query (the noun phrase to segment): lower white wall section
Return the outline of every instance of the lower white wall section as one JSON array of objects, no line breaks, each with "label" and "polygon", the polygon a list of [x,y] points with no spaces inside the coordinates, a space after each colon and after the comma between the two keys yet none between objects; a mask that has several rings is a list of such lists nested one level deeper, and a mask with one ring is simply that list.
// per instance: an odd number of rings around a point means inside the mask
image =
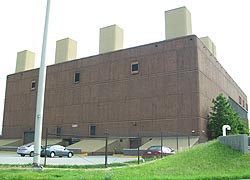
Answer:
[{"label": "lower white wall section", "polygon": [[242,152],[246,154],[249,153],[250,153],[249,144],[249,140],[250,136],[249,138],[246,134],[242,134],[240,135],[236,135],[220,136],[219,138],[219,142],[223,144],[227,145],[234,149]]}]

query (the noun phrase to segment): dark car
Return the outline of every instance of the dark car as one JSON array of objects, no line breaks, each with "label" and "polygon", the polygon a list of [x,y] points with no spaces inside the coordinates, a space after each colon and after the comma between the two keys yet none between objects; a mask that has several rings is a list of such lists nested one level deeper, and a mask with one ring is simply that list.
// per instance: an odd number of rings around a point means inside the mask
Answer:
[{"label": "dark car", "polygon": [[161,151],[161,146],[152,146],[147,149],[148,150],[143,151],[142,156],[142,158],[156,158],[161,157],[161,153],[162,155],[163,156],[171,155],[175,154],[175,153],[174,149],[170,148],[171,147],[162,146],[162,154]]},{"label": "dark car", "polygon": [[[74,155],[72,151],[67,149],[66,147],[59,145],[53,145],[51,146],[47,146],[46,152],[46,156],[53,158],[56,156],[63,157],[61,156],[66,156],[70,158]],[[44,147],[41,151],[41,156],[44,157],[45,155],[45,149]]]}]

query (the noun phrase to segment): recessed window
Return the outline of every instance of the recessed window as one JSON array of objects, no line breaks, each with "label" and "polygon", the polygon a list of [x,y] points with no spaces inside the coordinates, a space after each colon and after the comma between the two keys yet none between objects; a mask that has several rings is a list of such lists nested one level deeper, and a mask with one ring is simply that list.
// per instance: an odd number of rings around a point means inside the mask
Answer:
[{"label": "recessed window", "polygon": [[246,109],[248,112],[248,104],[246,102]]},{"label": "recessed window", "polygon": [[241,97],[239,95],[239,104],[241,104]]},{"label": "recessed window", "polygon": [[243,99],[243,107],[245,107],[245,103]]},{"label": "recessed window", "polygon": [[57,127],[56,130],[56,135],[59,136],[61,135],[61,127]]},{"label": "recessed window", "polygon": [[37,82],[33,81],[31,83],[31,90],[34,90],[36,87],[36,83]]},{"label": "recessed window", "polygon": [[80,73],[78,72],[76,72],[74,76],[74,83],[79,83],[80,81]]},{"label": "recessed window", "polygon": [[90,136],[95,136],[96,134],[96,126],[94,125],[90,125]]},{"label": "recessed window", "polygon": [[131,64],[131,74],[135,74],[139,73],[139,66],[138,62],[134,62],[132,63]]}]

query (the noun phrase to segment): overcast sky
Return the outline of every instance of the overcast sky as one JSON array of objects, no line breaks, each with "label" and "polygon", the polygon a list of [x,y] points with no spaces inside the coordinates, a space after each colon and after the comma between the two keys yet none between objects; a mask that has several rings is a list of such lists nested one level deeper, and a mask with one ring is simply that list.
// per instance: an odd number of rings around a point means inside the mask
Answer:
[{"label": "overcast sky", "polygon": [[[78,42],[78,49],[77,58],[85,57],[98,54],[99,46],[99,28],[110,25],[116,24],[124,29],[124,48],[165,40],[165,34],[164,11],[183,6],[187,7],[191,13],[192,17],[193,34],[197,35],[198,37],[209,36],[215,44],[217,48],[217,59],[242,89],[250,98],[250,71],[249,67],[250,61],[250,26],[249,22],[250,16],[250,11],[249,9],[250,1],[246,0],[199,0],[112,0],[51,0],[51,6],[46,61],[47,65],[54,64],[56,40],[68,37],[72,38]],[[4,100],[5,96],[6,76],[15,72],[16,57],[16,53],[23,50],[29,50],[36,53],[36,63],[35,67],[39,67],[40,63],[46,4],[46,0],[0,0],[0,59],[0,125],[3,118]]]}]

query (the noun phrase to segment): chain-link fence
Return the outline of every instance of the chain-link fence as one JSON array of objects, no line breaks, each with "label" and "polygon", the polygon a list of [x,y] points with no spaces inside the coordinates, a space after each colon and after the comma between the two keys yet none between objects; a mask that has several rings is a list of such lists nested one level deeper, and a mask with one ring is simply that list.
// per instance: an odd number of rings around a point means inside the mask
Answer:
[{"label": "chain-link fence", "polygon": [[[153,158],[156,157],[160,158],[171,153],[165,153],[163,148],[168,147],[176,153],[183,150],[188,149],[199,142],[199,137],[171,132],[141,132],[135,133],[131,136],[116,136],[107,130],[103,132],[103,136],[81,136],[62,134],[50,134],[46,130],[46,138],[42,140],[42,146],[40,155],[41,156],[41,165],[102,165],[107,168],[109,164],[116,163],[123,163],[129,161],[137,161],[139,164],[144,158],[151,157],[151,153]],[[19,153],[19,155],[13,153],[15,158],[13,160],[10,164],[32,164],[33,160],[30,156],[34,156],[34,147],[32,141],[29,147],[18,147],[28,152],[24,154]],[[142,155],[151,147],[158,147],[157,154],[153,152],[148,152],[150,154]],[[25,157],[20,157],[20,155]]]},{"label": "chain-link fence", "polygon": [[[137,160],[139,164],[143,154],[148,148],[153,146],[157,146],[161,148],[157,157],[162,157],[165,155],[167,155],[162,148],[167,147],[171,149],[176,152],[188,149],[198,143],[199,137],[170,132],[138,132],[136,136],[119,136],[111,135],[107,129],[104,133],[104,136],[93,136],[89,137],[68,135],[64,135],[62,134],[59,136],[55,134],[46,134],[45,146],[51,147],[50,141],[54,139],[58,139],[62,140],[58,143],[56,143],[66,147],[69,151],[73,152],[75,157],[78,157],[89,164],[98,164],[103,163],[105,167],[112,163],[118,163],[123,162],[127,160]],[[46,156],[51,157],[51,153],[45,154],[45,161],[44,165],[46,165]],[[100,158],[97,162],[95,157]],[[102,157],[104,162],[100,159]]]}]

